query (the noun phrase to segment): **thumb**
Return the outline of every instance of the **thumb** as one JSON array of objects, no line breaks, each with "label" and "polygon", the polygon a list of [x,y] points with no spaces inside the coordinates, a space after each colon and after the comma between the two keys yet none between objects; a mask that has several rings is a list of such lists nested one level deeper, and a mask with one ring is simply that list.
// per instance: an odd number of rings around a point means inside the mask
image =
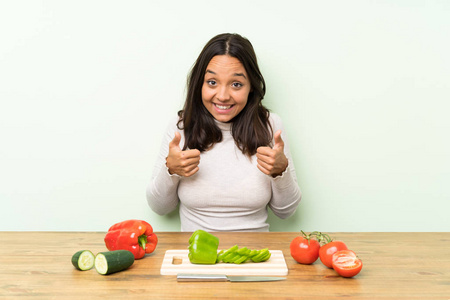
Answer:
[{"label": "thumb", "polygon": [[180,149],[179,145],[181,140],[181,136],[179,132],[175,132],[175,136],[171,142],[169,144],[169,148],[174,148],[176,147]]},{"label": "thumb", "polygon": [[274,140],[275,143],[273,148],[282,149],[284,149],[284,142],[281,137],[281,130],[278,130],[276,133],[275,131]]}]

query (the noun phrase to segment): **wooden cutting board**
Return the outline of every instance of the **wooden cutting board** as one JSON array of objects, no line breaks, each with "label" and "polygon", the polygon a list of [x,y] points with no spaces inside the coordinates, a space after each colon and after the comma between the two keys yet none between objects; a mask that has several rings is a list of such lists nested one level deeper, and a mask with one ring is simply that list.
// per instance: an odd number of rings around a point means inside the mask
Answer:
[{"label": "wooden cutting board", "polygon": [[219,263],[212,265],[193,264],[189,262],[188,254],[188,250],[167,250],[164,257],[160,271],[162,275],[176,275],[179,273],[206,274],[244,275],[262,275],[266,276],[271,275],[288,275],[288,270],[284,256],[281,250],[270,250],[271,256],[269,260],[259,263],[253,263],[251,262],[239,264]]}]

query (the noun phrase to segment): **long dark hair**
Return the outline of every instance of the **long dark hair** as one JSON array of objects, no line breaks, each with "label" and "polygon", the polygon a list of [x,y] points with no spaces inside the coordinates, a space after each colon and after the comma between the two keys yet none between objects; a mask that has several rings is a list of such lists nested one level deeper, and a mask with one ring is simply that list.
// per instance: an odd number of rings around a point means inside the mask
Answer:
[{"label": "long dark hair", "polygon": [[183,149],[197,149],[202,152],[207,150],[215,144],[222,141],[222,132],[215,123],[214,118],[203,105],[201,92],[207,66],[213,57],[219,55],[227,55],[237,58],[243,65],[249,77],[251,88],[246,105],[238,115],[231,120],[232,124],[231,131],[237,147],[246,155],[251,156],[255,154],[258,147],[270,145],[272,140],[272,130],[269,121],[269,110],[263,106],[261,102],[265,94],[266,89],[264,79],[259,69],[255,52],[249,40],[237,34],[224,33],[214,37],[204,47],[191,70],[187,82],[187,96],[183,109],[178,112],[179,120],[177,127],[184,130],[185,142]]}]

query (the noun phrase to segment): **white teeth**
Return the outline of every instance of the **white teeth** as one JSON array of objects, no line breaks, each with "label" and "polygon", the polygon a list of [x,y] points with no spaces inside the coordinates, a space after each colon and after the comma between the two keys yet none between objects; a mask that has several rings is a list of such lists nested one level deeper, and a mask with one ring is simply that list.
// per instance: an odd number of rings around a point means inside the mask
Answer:
[{"label": "white teeth", "polygon": [[231,108],[231,105],[227,106],[224,106],[216,104],[214,105],[220,109],[226,110],[227,109]]}]

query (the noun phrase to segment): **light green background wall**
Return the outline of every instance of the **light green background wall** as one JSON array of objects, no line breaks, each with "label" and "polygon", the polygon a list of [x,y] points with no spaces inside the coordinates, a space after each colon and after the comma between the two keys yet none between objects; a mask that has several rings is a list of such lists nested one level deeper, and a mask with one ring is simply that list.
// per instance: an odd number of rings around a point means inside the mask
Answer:
[{"label": "light green background wall", "polygon": [[295,162],[303,199],[295,215],[284,221],[270,215],[271,231],[449,231],[450,180],[450,103],[450,5],[448,1],[218,1],[2,1],[0,5],[0,138],[0,230],[104,231],[112,224],[130,218],[144,219],[151,223],[156,231],[179,231],[179,220],[176,212],[168,216],[156,216],[146,204],[145,191],[159,149],[164,127],[183,103],[186,75],[204,44],[214,35],[224,32],[237,32],[249,38],[255,47],[268,87],[265,104],[283,118]]}]

